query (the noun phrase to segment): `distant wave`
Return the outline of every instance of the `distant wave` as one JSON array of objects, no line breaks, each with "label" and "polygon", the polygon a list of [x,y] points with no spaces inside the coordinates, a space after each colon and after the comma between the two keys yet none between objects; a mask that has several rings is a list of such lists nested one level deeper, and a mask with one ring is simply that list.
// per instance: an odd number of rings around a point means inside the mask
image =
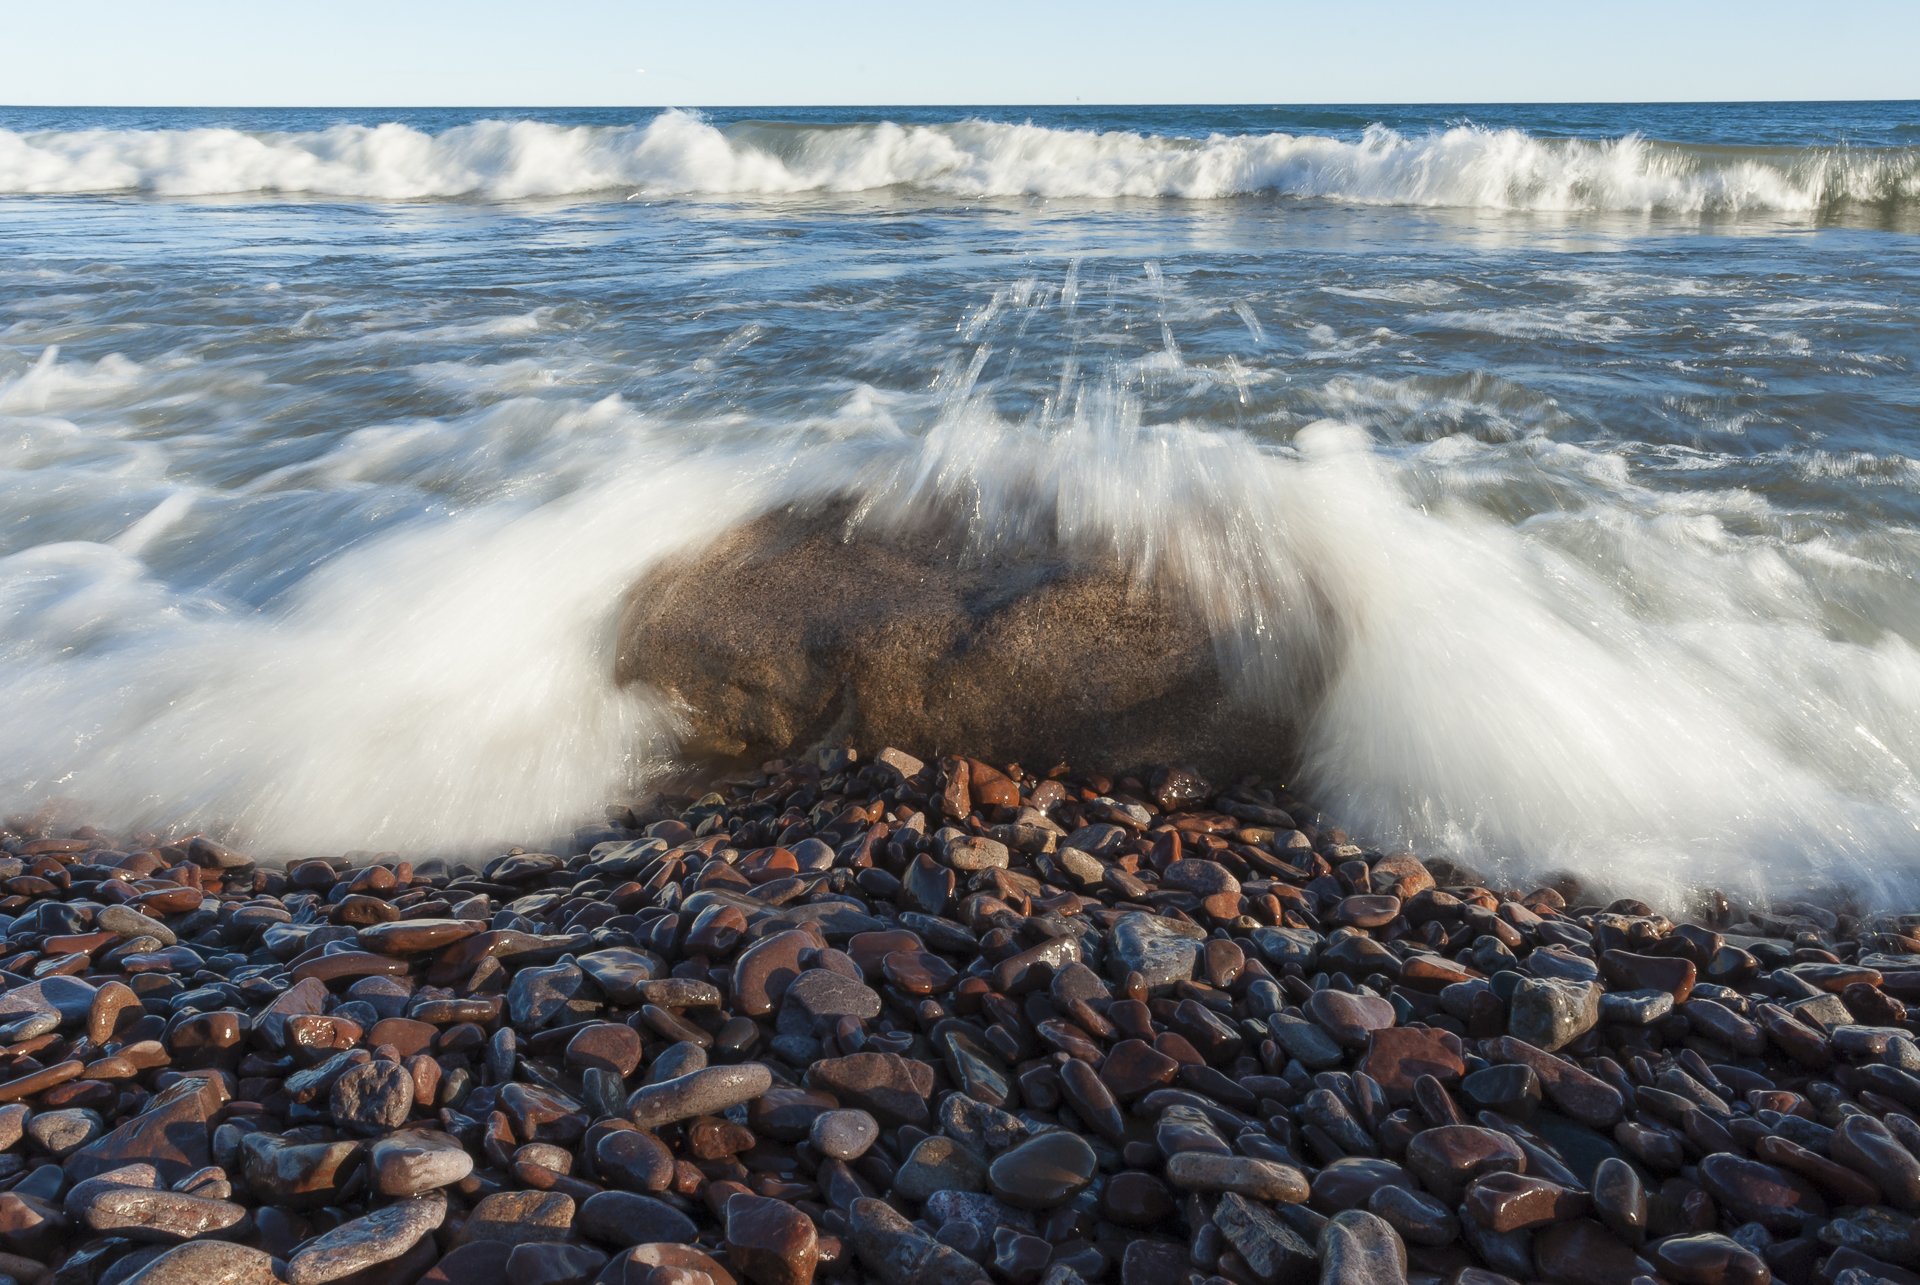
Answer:
[{"label": "distant wave", "polygon": [[898,187],[961,196],[1217,198],[1264,193],[1370,204],[1550,211],[1811,212],[1854,204],[1898,206],[1920,203],[1920,148],[1738,148],[1671,145],[1634,135],[1599,141],[1536,138],[1518,130],[1462,126],[1410,138],[1376,124],[1356,143],[1325,136],[1276,133],[1196,139],[962,120],[937,126],[878,123],[821,127],[749,122],[719,129],[696,113],[669,109],[644,124],[620,127],[567,127],[528,121],[480,121],[430,135],[399,124],[344,125],[309,133],[246,133],[229,129],[0,132],[0,193],[137,192],[176,196],[271,192],[382,199],[517,198],[603,193],[660,195],[856,192]]}]

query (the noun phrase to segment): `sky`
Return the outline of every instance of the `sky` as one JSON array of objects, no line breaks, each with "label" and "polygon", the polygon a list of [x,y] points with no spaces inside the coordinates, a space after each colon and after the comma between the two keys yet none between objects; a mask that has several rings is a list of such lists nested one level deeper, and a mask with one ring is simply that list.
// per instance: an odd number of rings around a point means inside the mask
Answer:
[{"label": "sky", "polygon": [[263,4],[258,0],[0,0],[0,102],[8,105],[215,106],[638,106],[1141,103],[1446,103],[1920,98],[1920,2],[1864,0],[1830,9],[1766,0],[1592,4],[1352,0],[1162,3],[1109,0],[971,0],[963,5],[889,2],[672,4],[603,0],[401,0]]}]

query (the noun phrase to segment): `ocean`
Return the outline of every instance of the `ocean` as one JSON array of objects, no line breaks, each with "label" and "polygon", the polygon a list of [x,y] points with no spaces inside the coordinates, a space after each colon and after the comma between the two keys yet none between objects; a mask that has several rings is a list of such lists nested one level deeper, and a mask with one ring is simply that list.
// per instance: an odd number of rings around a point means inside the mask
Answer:
[{"label": "ocean", "polygon": [[844,495],[875,511],[956,508],[982,549],[1044,536],[1174,572],[1193,587],[1244,700],[1288,704],[1290,659],[1311,641],[1339,659],[1310,710],[1295,788],[1373,843],[1455,855],[1496,873],[1571,867],[1652,892],[1700,884],[1852,888],[1879,900],[1920,890],[1920,103],[658,110],[0,110],[0,805],[27,811],[53,800],[97,825],[224,825],[261,853],[422,852],[559,835],[642,790],[672,750],[675,711],[612,682],[614,628],[626,590],[647,568],[782,505]]}]

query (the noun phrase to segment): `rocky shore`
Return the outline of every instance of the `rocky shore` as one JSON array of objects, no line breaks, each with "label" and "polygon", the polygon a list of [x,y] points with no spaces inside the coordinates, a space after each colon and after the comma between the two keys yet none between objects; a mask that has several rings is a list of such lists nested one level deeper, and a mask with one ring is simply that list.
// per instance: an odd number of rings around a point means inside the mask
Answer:
[{"label": "rocky shore", "polygon": [[569,1285],[973,1285],[1651,1285],[1920,1285],[1920,1050],[1904,1003],[1920,999],[1920,917],[1865,916],[1807,904],[1736,906],[1711,893],[1690,909],[1588,899],[1574,881],[1503,889],[1448,863],[1365,849],[1287,793],[1164,767],[1121,778],[887,751],[869,760],[836,750],[610,816],[562,852],[495,851],[462,863],[367,853],[272,868],[203,836],[118,836],[12,817],[0,859],[0,1280],[86,1285]]}]

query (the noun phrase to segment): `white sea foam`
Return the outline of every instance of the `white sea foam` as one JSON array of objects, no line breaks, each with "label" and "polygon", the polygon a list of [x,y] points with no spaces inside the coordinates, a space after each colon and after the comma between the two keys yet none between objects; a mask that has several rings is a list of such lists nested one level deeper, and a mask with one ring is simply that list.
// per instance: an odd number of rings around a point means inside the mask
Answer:
[{"label": "white sea foam", "polygon": [[970,119],[934,125],[881,122],[821,127],[745,123],[719,129],[696,113],[670,110],[630,127],[569,127],[529,121],[479,121],[431,135],[396,123],[340,126],[309,133],[246,133],[229,129],[0,132],[0,193],[140,192],[169,195],[277,192],[364,198],[518,198],[596,193],[768,195],[906,188],[963,196],[1217,198],[1262,193],[1370,204],[1552,211],[1811,212],[1844,202],[1903,203],[1920,199],[1920,149],[1729,149],[1668,145],[1633,135],[1601,141],[1536,138],[1518,130],[1462,126],[1410,138],[1376,125],[1357,143],[1325,136],[1273,133],[1192,138],[1062,129]]},{"label": "white sea foam", "polygon": [[[1820,605],[1837,592],[1896,593],[1897,566],[1870,546],[1800,545],[1730,527],[1764,528],[1768,502],[1748,492],[1654,493],[1635,487],[1618,456],[1536,438],[1501,444],[1452,435],[1399,455],[1381,454],[1360,431],[1329,419],[1280,449],[1207,424],[1145,423],[1124,393],[1096,386],[1044,431],[1000,420],[959,374],[947,412],[923,435],[895,423],[899,395],[859,389],[836,414],[721,451],[660,431],[621,402],[513,399],[456,419],[373,425],[234,493],[184,487],[137,468],[97,471],[133,519],[109,542],[45,542],[0,559],[0,693],[20,734],[0,742],[0,778],[9,797],[80,796],[95,821],[230,820],[263,851],[328,852],[376,844],[420,850],[554,834],[643,783],[647,749],[670,743],[675,712],[611,682],[613,624],[624,590],[653,561],[779,503],[851,492],[872,524],[911,520],[931,503],[965,512],[982,547],[1044,539],[1114,553],[1191,586],[1245,700],[1293,707],[1308,722],[1308,779],[1332,810],[1367,836],[1532,868],[1575,862],[1590,879],[1677,898],[1681,883],[1846,880],[1888,888],[1884,857],[1920,850],[1912,818],[1920,813],[1920,655],[1898,638],[1837,636]],[[269,612],[237,612],[217,593],[170,587],[145,562],[195,521],[227,520],[226,541],[271,543],[288,520],[284,510],[243,508],[273,494],[301,503],[412,491],[461,495],[462,510],[341,548]],[[1513,529],[1460,498],[1540,466],[1587,487],[1590,502]],[[44,411],[165,372],[54,362],[0,386]],[[134,447],[107,434],[93,448],[101,462]]]}]

